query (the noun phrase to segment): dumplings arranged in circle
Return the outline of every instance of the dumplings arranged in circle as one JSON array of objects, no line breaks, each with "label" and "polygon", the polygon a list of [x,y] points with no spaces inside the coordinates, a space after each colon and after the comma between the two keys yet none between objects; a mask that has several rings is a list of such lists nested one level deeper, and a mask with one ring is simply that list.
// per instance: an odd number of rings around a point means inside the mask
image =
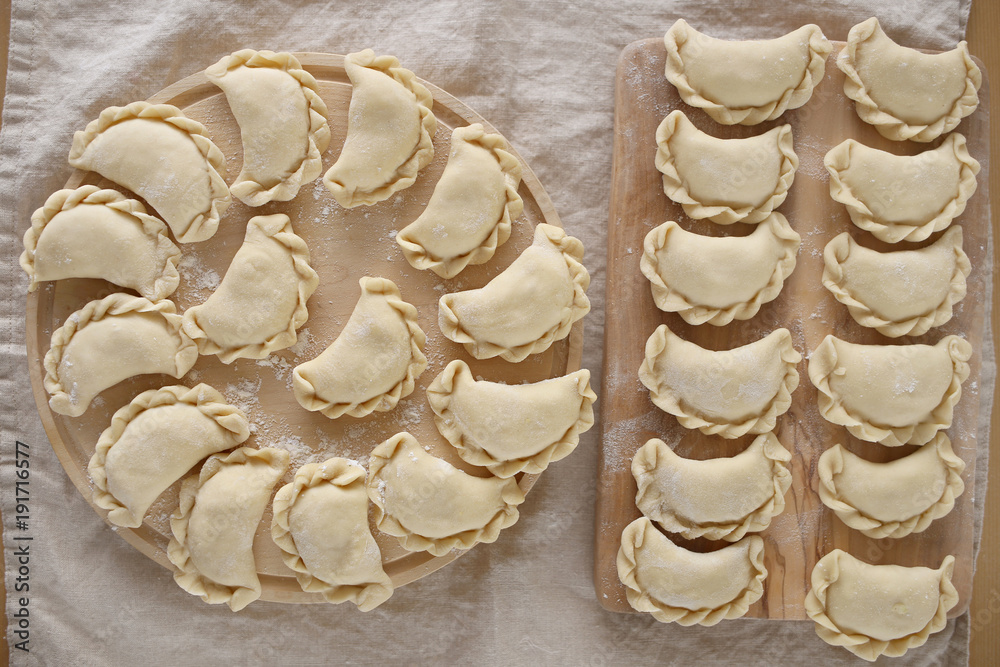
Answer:
[{"label": "dumplings arranged in circle", "polygon": [[135,102],[125,107],[108,107],[83,130],[75,133],[69,157],[69,165],[82,170],[93,171],[139,195],[160,214],[180,243],[203,241],[216,234],[221,216],[231,203],[230,191],[223,177],[225,170],[225,157],[208,136],[204,126],[188,118],[174,106]]},{"label": "dumplings arranged in circle", "polygon": [[141,526],[146,512],[161,494],[207,456],[235,447],[250,436],[249,424],[243,412],[227,403],[218,391],[205,383],[192,387],[170,386],[141,393],[114,414],[110,425],[99,438],[88,468],[94,487],[94,503],[109,511],[108,520],[117,525],[134,528]]},{"label": "dumplings arranged in circle", "polygon": [[101,392],[132,376],[163,373],[178,378],[184,376],[198,360],[197,346],[182,329],[181,317],[170,300],[152,302],[145,298],[116,292],[100,300],[92,301],[69,316],[64,324],[53,333],[49,349],[44,358],[44,387],[50,395],[49,406],[54,412],[74,417],[84,414],[93,399]]},{"label": "dumplings arranged in circle", "polygon": [[801,107],[809,100],[815,87],[823,79],[827,57],[833,48],[818,26],[809,24],[776,39],[737,41],[716,39],[697,31],[682,19],[678,19],[665,34],[666,59],[665,76],[674,85],[685,103],[703,110],[715,121],[725,125],[753,125],[776,118],[787,110]]},{"label": "dumplings arranged in circle", "polygon": [[334,457],[323,462],[306,464],[296,471],[293,481],[279,489],[273,501],[272,537],[281,550],[285,564],[295,572],[299,584],[304,591],[319,593],[330,603],[353,602],[362,611],[369,611],[388,599],[393,594],[393,584],[383,568],[381,553],[369,529],[368,520],[368,498],[365,486],[366,471],[362,466],[346,459]]},{"label": "dumplings arranged in circle", "polygon": [[248,222],[244,243],[237,252],[217,289],[204,303],[187,309],[184,314],[184,330],[197,344],[202,354],[216,354],[223,363],[230,363],[239,358],[263,359],[272,352],[295,345],[298,330],[308,319],[307,301],[318,285],[318,275],[309,264],[310,256],[305,241],[293,232],[289,216],[282,214],[254,217]]},{"label": "dumplings arranged in circle", "polygon": [[711,552],[699,553],[681,547],[659,532],[648,518],[641,517],[628,525],[623,531],[617,559],[618,576],[626,588],[627,601],[637,611],[650,613],[656,620],[665,623],[675,622],[684,626],[694,625],[713,626],[725,619],[734,619],[745,615],[750,605],[761,598],[767,571],[764,565],[764,540],[756,535],[747,536],[732,544]]},{"label": "dumplings arranged in circle", "polygon": [[954,556],[945,556],[939,569],[868,564],[837,548],[818,561],[811,574],[811,588],[805,600],[805,612],[814,622],[817,635],[831,645],[843,647],[859,657],[872,662],[882,655],[897,657],[904,655],[908,650],[925,644],[929,636],[945,628],[948,611],[958,603],[959,596],[951,580],[955,564]]},{"label": "dumplings arranged in circle", "polygon": [[899,538],[926,530],[933,521],[947,515],[953,509],[956,498],[965,490],[961,476],[966,463],[954,453],[949,438],[941,431],[933,439],[911,454],[887,463],[875,463],[855,455],[838,444],[824,452],[819,459],[818,468],[820,500],[847,525],[874,539]]},{"label": "dumplings arranged in circle", "polygon": [[873,17],[851,28],[845,47],[837,59],[837,65],[845,73],[844,92],[855,104],[858,115],[864,122],[874,125],[881,135],[891,140],[929,142],[954,129],[964,117],[969,115],[979,106],[978,91],[982,83],[981,71],[971,58],[966,41],[961,41],[953,50],[936,54],[929,54],[896,44],[882,29],[877,18]]},{"label": "dumplings arranged in circle", "polygon": [[243,165],[240,173],[230,187],[231,193],[249,206],[260,206],[271,201],[288,201],[294,198],[302,185],[316,179],[322,171],[321,155],[329,146],[331,135],[326,117],[327,107],[319,95],[315,78],[302,68],[297,58],[289,53],[244,49],[225,57],[205,70],[206,77],[223,91],[240,129],[243,146]]},{"label": "dumplings arranged in circle", "polygon": [[681,205],[687,215],[694,219],[709,219],[719,224],[741,222],[754,224],[766,219],[785,199],[792,184],[799,162],[794,150],[791,125],[783,125],[756,136],[728,139],[718,138],[698,129],[681,110],[673,110],[659,125],[656,132],[657,151],[654,165],[663,175],[663,190],[671,200]]},{"label": "dumplings arranged in circle", "polygon": [[[32,216],[32,225],[24,234],[24,251],[20,258],[20,264],[31,280],[28,291],[34,291],[40,282],[77,278],[100,278],[124,288],[134,289],[147,299],[155,301],[168,297],[176,290],[180,278],[177,267],[182,252],[169,238],[165,223],[147,214],[144,205],[113,190],[102,190],[92,185],[85,185],[73,190],[65,189],[54,192]],[[103,251],[107,248],[115,248],[114,255]]]},{"label": "dumplings arranged in circle", "polygon": [[353,88],[348,115],[347,135],[339,157],[324,176],[323,181],[341,206],[348,208],[374,204],[413,184],[420,169],[430,163],[434,153],[433,138],[437,125],[433,111],[433,99],[426,87],[419,83],[411,71],[400,66],[398,59],[390,55],[377,56],[370,48],[345,56],[344,66]]}]

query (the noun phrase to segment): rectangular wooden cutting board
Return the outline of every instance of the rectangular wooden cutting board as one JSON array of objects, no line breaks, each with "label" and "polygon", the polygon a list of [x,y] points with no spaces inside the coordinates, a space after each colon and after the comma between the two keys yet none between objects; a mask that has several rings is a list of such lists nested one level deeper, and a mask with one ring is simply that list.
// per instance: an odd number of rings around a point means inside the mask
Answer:
[{"label": "rectangular wooden cutting board", "polygon": [[[660,323],[702,347],[719,350],[747,344],[782,326],[791,331],[795,347],[804,357],[798,368],[800,379],[790,411],[778,418],[777,437],[792,453],[793,482],[784,512],[764,531],[766,578],[764,595],[746,614],[756,618],[805,619],[803,603],[815,561],[837,547],[871,563],[937,567],[947,553],[957,557],[953,580],[961,599],[949,614],[953,617],[967,610],[972,592],[974,475],[977,447],[989,447],[977,441],[984,302],[989,279],[987,249],[989,225],[988,172],[988,85],[984,75],[979,108],[955,130],[967,137],[969,151],[981,164],[978,189],[957,221],[964,229],[964,248],[972,264],[967,297],[957,306],[952,321],[919,337],[892,340],[859,325],[822,285],[823,247],[844,230],[867,246],[882,251],[895,249],[853,226],[844,206],[832,200],[823,159],[827,151],[847,138],[897,154],[915,154],[938,145],[888,141],[857,117],[853,102],[843,94],[844,77],[834,62],[844,43],[835,42],[823,80],[806,106],[754,127],[720,125],[698,110],[684,104],[664,75],[665,49],[660,38],[631,43],[622,53],[617,72],[614,155],[608,239],[604,380],[601,401],[603,429],[597,484],[595,552],[595,585],[601,605],[612,611],[632,612],[617,574],[616,561],[622,529],[641,514],[635,505],[636,484],[629,469],[634,452],[650,438],[661,438],[683,457],[700,459],[735,455],[746,447],[753,437],[728,440],[687,430],[651,403],[648,390],[637,379],[646,340]],[[858,343],[935,343],[948,333],[965,336],[975,349],[949,434],[955,452],[967,463],[963,476],[966,487],[951,513],[925,531],[899,539],[873,540],[845,525],[818,500],[816,464],[823,451],[838,442],[869,460],[888,461],[916,450],[913,446],[891,448],[859,441],[818,415],[817,393],[807,377],[808,355],[828,333]],[[704,132],[723,138],[748,137],[789,122],[800,164],[787,200],[779,209],[802,238],[797,265],[777,299],[763,306],[754,318],[720,327],[687,325],[678,315],[658,310],[639,265],[646,233],[669,219],[689,230],[704,235],[746,235],[752,225],[721,226],[687,218],[680,206],[667,198],[654,163],[656,126],[674,109],[681,109]],[[678,543],[695,550],[712,550],[724,545],[703,540],[685,541],[673,536]]]}]

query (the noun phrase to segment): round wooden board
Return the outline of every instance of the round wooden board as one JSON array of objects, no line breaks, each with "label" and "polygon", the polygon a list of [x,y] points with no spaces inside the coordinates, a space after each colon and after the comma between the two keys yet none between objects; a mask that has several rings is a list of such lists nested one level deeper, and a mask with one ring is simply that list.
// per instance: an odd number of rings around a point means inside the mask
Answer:
[{"label": "round wooden board", "polygon": [[[394,239],[395,233],[421,213],[446,163],[452,128],[478,122],[495,131],[484,119],[443,90],[421,80],[433,95],[438,128],[434,138],[435,156],[413,186],[376,205],[347,210],[338,205],[320,179],[304,186],[294,200],[251,209],[235,199],[224,215],[217,234],[206,242],[182,245],[181,285],[171,298],[181,311],[204,301],[213,292],[243,240],[246,222],[255,215],[288,213],[295,231],[306,240],[321,283],[309,301],[309,319],[299,333],[299,343],[262,360],[238,360],[227,367],[214,356],[201,356],[192,371],[179,381],[167,376],[137,376],[103,392],[82,417],[71,418],[51,412],[43,383],[43,359],[53,331],[86,302],[121,290],[103,281],[77,279],[46,283],[27,297],[27,348],[33,392],[45,430],[64,469],[87,502],[103,517],[107,512],[94,505],[87,467],[99,435],[110,423],[113,413],[142,391],[172,384],[209,383],[247,413],[254,430],[246,446],[279,446],[291,451],[291,468],[279,485],[287,483],[300,465],[339,455],[366,463],[370,450],[397,432],[408,430],[432,453],[475,475],[489,474],[464,463],[437,431],[424,393],[427,386],[451,359],[464,359],[478,378],[511,383],[533,382],[578,370],[582,351],[582,322],[577,322],[568,338],[516,365],[499,359],[476,361],[460,346],[443,337],[437,323],[438,299],[447,292],[478,288],[504,269],[531,242],[533,227],[541,222],[561,226],[551,202],[535,175],[519,156],[524,174],[519,190],[525,211],[514,223],[510,239],[487,264],[470,267],[450,281],[410,267]],[[366,275],[389,278],[399,286],[404,299],[416,306],[427,341],[428,366],[413,392],[394,409],[358,420],[347,416],[334,421],[299,407],[290,388],[292,367],[316,356],[337,337],[360,296],[359,278]],[[202,124],[227,159],[227,183],[240,171],[242,156],[240,133],[223,94],[199,72],[164,89],[148,101],[175,105]],[[317,79],[320,95],[328,106],[332,140],[324,156],[324,172],[336,159],[346,134],[347,112],[352,90],[339,54],[298,53],[299,62]],[[254,551],[265,600],[298,603],[323,602],[322,596],[303,592],[270,536],[271,512],[268,508],[255,535]],[[169,569],[174,569],[166,557],[170,515],[177,506],[178,482],[160,497],[139,529],[112,528],[145,555]],[[371,524],[387,571],[397,588],[433,572],[465,553],[457,550],[440,557],[402,549],[395,538],[381,533]],[[131,194],[94,173],[75,172],[65,187],[94,184]],[[519,475],[519,486],[528,492],[538,475]]]}]

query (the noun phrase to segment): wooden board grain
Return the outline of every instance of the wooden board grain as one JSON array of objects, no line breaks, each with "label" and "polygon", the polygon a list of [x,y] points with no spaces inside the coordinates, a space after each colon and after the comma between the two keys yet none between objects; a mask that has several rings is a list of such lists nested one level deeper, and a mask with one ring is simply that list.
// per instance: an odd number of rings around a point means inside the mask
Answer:
[{"label": "wooden board grain", "polygon": [[[600,603],[611,611],[631,612],[615,566],[622,528],[641,515],[635,505],[636,486],[630,471],[631,457],[650,437],[662,438],[684,457],[701,459],[734,455],[750,444],[750,436],[731,441],[682,429],[673,417],[655,408],[637,377],[646,339],[661,322],[686,339],[710,349],[728,349],[757,340],[776,328],[787,327],[804,359],[799,366],[800,383],[789,412],[778,418],[777,436],[792,453],[793,484],[785,510],[763,534],[768,574],[763,598],[749,609],[748,617],[804,620],[803,602],[815,561],[836,547],[871,563],[938,566],[946,553],[957,556],[954,583],[961,597],[952,617],[968,608],[972,584],[973,479],[977,444],[978,385],[987,275],[983,269],[989,222],[988,170],[989,94],[984,74],[980,108],[956,129],[968,138],[970,153],[981,162],[980,187],[957,223],[964,228],[964,247],[972,263],[968,296],[956,309],[953,321],[918,338],[889,339],[856,324],[849,314],[821,285],[823,246],[844,230],[864,245],[883,251],[892,248],[853,226],[844,207],[831,199],[823,157],[831,147],[852,136],[864,144],[899,154],[915,154],[936,145],[889,142],[857,117],[852,102],[843,95],[843,75],[833,62],[844,43],[835,43],[823,80],[806,106],[756,127],[720,126],[700,111],[684,105],[664,75],[665,48],[658,37],[632,43],[622,53],[617,71],[614,163],[608,237],[604,380],[601,405],[603,428],[597,487],[595,550],[595,585]],[[815,468],[820,453],[837,442],[870,460],[888,461],[914,451],[915,447],[888,448],[860,441],[819,417],[816,393],[806,373],[808,355],[828,333],[858,343],[933,343],[949,333],[963,334],[974,346],[971,370],[949,434],[956,452],[968,464],[962,478],[967,485],[953,512],[923,532],[895,540],[874,540],[846,527],[819,501]],[[678,315],[659,312],[638,266],[646,233],[666,220],[675,220],[688,230],[712,236],[750,233],[752,226],[736,224],[724,228],[707,221],[693,221],[663,193],[661,177],[654,165],[656,127],[671,110],[681,108],[701,130],[725,138],[753,136],[785,122],[792,126],[800,166],[787,200],[779,209],[803,238],[797,265],[779,297],[750,320],[721,327],[687,325]],[[725,542],[676,540],[694,550],[713,550]]]},{"label": "wooden board grain", "polygon": [[[577,322],[568,338],[516,365],[497,359],[482,361],[471,358],[461,346],[443,338],[437,323],[437,300],[447,292],[480,287],[505,268],[531,241],[534,226],[541,223],[561,225],[549,198],[528,165],[522,161],[523,177],[519,190],[524,202],[524,214],[514,223],[510,239],[487,264],[470,267],[450,281],[410,267],[395,242],[395,232],[420,215],[447,160],[452,128],[477,122],[496,132],[484,119],[441,89],[422,81],[433,94],[438,128],[434,138],[435,156],[413,186],[374,206],[347,210],[337,205],[320,180],[305,185],[293,201],[249,208],[234,198],[214,237],[202,243],[182,245],[181,285],[171,298],[181,310],[204,301],[212,293],[243,240],[247,220],[254,215],[288,213],[295,231],[306,240],[321,283],[308,302],[309,320],[299,332],[299,344],[260,360],[241,359],[228,366],[211,357],[201,356],[192,371],[180,381],[166,376],[137,376],[103,392],[82,417],[69,419],[48,408],[42,361],[52,333],[75,310],[118,289],[98,280],[67,280],[44,284],[27,298],[27,351],[34,394],[46,432],[65,470],[84,498],[104,517],[107,513],[93,505],[91,484],[86,469],[100,432],[108,426],[114,412],[142,391],[170,384],[209,383],[247,413],[253,427],[247,446],[288,448],[293,463],[280,485],[286,483],[301,464],[340,455],[364,462],[373,447],[401,430],[408,430],[430,451],[472,474],[483,475],[487,472],[464,463],[437,431],[424,393],[427,386],[452,358],[465,359],[477,377],[506,382],[537,381],[579,369],[582,346],[582,322]],[[400,287],[404,299],[418,308],[420,326],[427,335],[428,368],[420,377],[413,393],[392,410],[359,419],[345,416],[335,421],[300,408],[291,390],[292,367],[313,358],[336,338],[360,297],[359,278],[366,275],[390,278]],[[239,129],[220,90],[198,72],[161,91],[149,101],[173,104],[203,125],[227,158],[228,182],[241,170],[242,150]],[[317,78],[320,94],[328,106],[332,145],[323,155],[324,171],[335,161],[346,134],[347,111],[352,89],[338,54],[297,54],[304,68]],[[254,550],[263,589],[261,599],[284,602],[323,602],[321,595],[302,592],[270,536],[270,508],[255,535]],[[145,555],[171,570],[165,551],[170,534],[169,517],[177,504],[178,483],[156,501],[142,527],[134,530],[115,527],[116,532]],[[457,550],[441,557],[403,550],[396,539],[378,532],[372,525],[387,571],[397,588],[434,571],[465,553]],[[75,172],[66,187],[92,183],[104,187],[117,187],[93,173]],[[539,475],[518,475],[519,486],[527,492]]]}]

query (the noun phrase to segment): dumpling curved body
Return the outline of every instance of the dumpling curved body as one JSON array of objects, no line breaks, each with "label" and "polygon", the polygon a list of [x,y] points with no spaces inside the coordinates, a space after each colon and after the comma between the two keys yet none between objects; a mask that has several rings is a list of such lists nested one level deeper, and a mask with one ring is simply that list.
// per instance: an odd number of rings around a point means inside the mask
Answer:
[{"label": "dumpling curved body", "polygon": [[682,19],[678,19],[663,37],[667,53],[665,72],[667,78],[677,89],[685,103],[702,109],[717,122],[727,125],[737,124],[752,125],[777,118],[788,109],[795,109],[805,104],[811,96],[814,88],[823,78],[826,60],[833,47],[816,25],[806,25],[781,37],[769,40],[733,41],[716,39],[695,30]]},{"label": "dumpling curved body", "polygon": [[946,515],[953,509],[955,498],[965,490],[961,475],[966,463],[953,452],[949,438],[941,431],[929,442],[912,454],[888,463],[874,463],[858,457],[838,444],[823,453],[818,464],[820,498],[824,504],[834,510],[844,523],[875,539],[898,538],[927,529],[933,521]]},{"label": "dumpling curved body", "polygon": [[677,455],[662,440],[650,439],[635,455],[632,462],[632,472],[637,484],[636,504],[645,516],[655,521],[667,531],[678,533],[687,540],[702,537],[733,542],[740,539],[749,531],[762,531],[785,507],[784,496],[791,484],[792,478],[788,466],[791,455],[771,432],[760,436],[745,450],[734,457],[703,460],[686,459]]},{"label": "dumpling curved body", "polygon": [[347,137],[337,162],[324,174],[324,182],[340,205],[349,208],[376,203],[413,184],[420,169],[427,165],[434,156],[433,139],[437,123],[432,111],[433,99],[429,91],[393,56],[376,56],[371,49],[345,56],[344,67],[354,87],[349,108]]},{"label": "dumpling curved body", "polygon": [[369,497],[376,507],[376,522],[380,531],[397,537],[404,548],[411,551],[427,551],[436,556],[444,555],[453,549],[467,549],[480,542],[491,543],[496,540],[501,530],[514,524],[518,518],[517,506],[524,501],[524,495],[514,478],[474,477],[425,451],[413,436],[405,432],[396,435],[371,451],[367,486]]},{"label": "dumpling curved body", "polygon": [[966,279],[971,271],[971,263],[962,248],[962,227],[953,227],[932,244],[917,250],[905,250],[883,253],[860,246],[845,232],[831,240],[824,249],[825,268],[822,283],[839,301],[847,306],[853,318],[861,325],[874,328],[884,335],[891,337],[923,335],[931,328],[943,325],[951,319],[954,305],[965,297],[967,289]]},{"label": "dumpling curved body", "polygon": [[174,304],[166,299],[153,303],[145,298],[118,293],[89,303],[71,315],[62,326],[53,333],[50,348],[44,359],[45,372],[44,385],[51,397],[48,405],[57,413],[75,417],[83,414],[95,396],[105,389],[136,375],[163,373],[178,378],[186,374],[198,359],[197,347],[181,329],[181,316],[176,314]]},{"label": "dumpling curved body", "polygon": [[823,159],[830,176],[830,192],[833,199],[846,205],[852,222],[858,227],[889,243],[925,240],[933,233],[944,229],[965,210],[967,201],[977,189],[976,177],[981,165],[969,154],[965,137],[955,132],[948,136],[937,148],[912,156],[900,156],[868,147],[852,139],[846,140],[829,151]]},{"label": "dumpling curved body", "polygon": [[351,600],[363,611],[369,611],[388,599],[393,591],[393,584],[383,568],[380,550],[368,527],[368,498],[365,487],[365,469],[358,464],[341,458],[331,458],[324,462],[307,464],[297,471],[292,482],[278,490],[273,503],[272,537],[282,551],[285,563],[296,572],[296,578],[304,591],[321,593],[332,604]]},{"label": "dumpling curved body", "polygon": [[730,224],[736,222],[757,223],[765,219],[785,200],[798,166],[798,158],[794,152],[791,125],[783,125],[756,136],[733,139],[717,138],[698,129],[681,110],[673,110],[657,128],[656,139],[658,148],[655,161],[656,167],[663,175],[663,188],[668,197],[682,205],[686,214],[695,219],[707,218],[719,224]]},{"label": "dumpling curved body", "polygon": [[818,561],[811,575],[812,586],[805,600],[806,613],[815,623],[815,630],[819,637],[830,644],[843,647],[865,660],[874,661],[881,655],[897,657],[926,643],[929,635],[943,629],[947,622],[947,612],[958,603],[959,595],[951,582],[955,561],[953,556],[946,556],[938,569],[892,565],[870,565],[837,548]]},{"label": "dumpling curved body", "polygon": [[275,485],[288,467],[289,454],[286,450],[273,448],[257,449],[242,447],[225,456],[214,455],[203,465],[199,474],[190,476],[182,484],[179,507],[171,517],[172,536],[167,551],[169,559],[178,568],[173,577],[180,587],[210,604],[227,603],[233,611],[238,611],[261,596],[261,588],[253,552],[254,537]]},{"label": "dumpling curved body", "polygon": [[829,334],[809,357],[809,377],[818,390],[820,415],[832,423],[845,426],[856,438],[889,446],[908,444],[924,445],[938,432],[951,426],[954,406],[961,397],[961,385],[969,375],[969,361],[972,351],[969,341],[954,335],[947,336],[934,345],[865,345],[849,343]]},{"label": "dumpling curved body", "polygon": [[204,383],[191,388],[175,386],[143,392],[114,414],[111,425],[101,434],[88,469],[94,484],[94,502],[109,511],[108,520],[117,525],[134,528],[142,525],[144,515],[159,495],[207,456],[233,447],[249,438],[249,424],[241,411],[227,404],[219,392]]},{"label": "dumpling curved body", "polygon": [[469,367],[462,360],[453,360],[427,389],[427,397],[435,416],[436,426],[464,460],[474,465],[484,466],[497,476],[505,478],[521,472],[540,473],[552,462],[568,456],[577,446],[580,434],[593,426],[593,403],[597,398],[589,386],[590,372],[585,370],[531,384],[512,385],[475,380]]},{"label": "dumpling curved body", "polygon": [[520,164],[501,135],[486,132],[480,123],[453,130],[448,162],[423,213],[395,236],[409,264],[419,269],[430,269],[443,278],[452,278],[467,266],[485,263],[510,236],[511,222],[523,211],[523,202],[517,191],[521,176]]},{"label": "dumpling curved body", "polygon": [[884,33],[877,18],[873,17],[851,28],[847,43],[837,60],[838,67],[845,73],[844,91],[847,96],[855,101],[858,114],[862,120],[875,126],[879,133],[891,140],[929,142],[955,128],[964,117],[972,113],[978,105],[978,91],[982,82],[981,72],[970,56],[967,44],[963,41],[953,50],[937,54],[928,54],[896,44]]},{"label": "dumpling curved body", "polygon": [[677,312],[690,324],[708,323],[719,326],[753,317],[763,304],[776,298],[795,266],[800,237],[780,213],[773,213],[748,236],[708,237],[685,231],[675,222],[669,221],[651,230],[645,239],[640,268],[651,284],[654,301],[659,309],[669,312]]},{"label": "dumpling curved body", "polygon": [[293,199],[302,185],[316,179],[322,171],[321,153],[329,146],[330,132],[326,119],[327,107],[318,94],[316,81],[291,54],[245,49],[224,57],[205,71],[207,78],[224,92],[241,132],[243,147],[243,167],[231,189],[231,193],[250,206],[259,206],[270,201],[287,201]]},{"label": "dumpling curved body", "polygon": [[677,545],[657,530],[648,518],[641,516],[623,530],[617,561],[619,578],[625,586],[629,604],[638,611],[651,613],[656,620],[666,623],[675,622],[685,626],[696,624],[712,626],[724,619],[738,618],[746,614],[750,605],[763,595],[763,580],[768,576],[763,561],[764,544],[760,536],[748,536],[735,543],[709,553],[692,552]]},{"label": "dumpling curved body", "polygon": [[309,264],[309,252],[304,241],[293,232],[288,215],[255,216],[248,222],[245,239],[216,291],[203,304],[189,308],[184,315],[184,329],[197,343],[202,354],[216,354],[226,364],[238,358],[263,359],[272,352],[295,344],[297,337],[296,330],[304,324],[308,317],[306,302],[318,285],[318,276]]},{"label": "dumpling curved body", "polygon": [[500,356],[508,361],[519,362],[531,354],[542,352],[568,335],[573,323],[588,313],[591,306],[585,292],[591,279],[582,264],[583,246],[578,240],[565,234],[560,228],[540,223],[535,229],[533,243],[505,270],[482,288],[444,295],[439,301],[439,325],[446,338],[465,345],[467,351],[479,360]]},{"label": "dumpling curved body", "polygon": [[362,417],[374,411],[386,411],[395,407],[400,399],[412,393],[416,380],[428,364],[423,353],[426,337],[417,322],[417,309],[403,300],[397,286],[388,279],[363,277],[360,281],[362,295],[340,335],[316,358],[298,365],[293,372],[293,387],[297,401],[308,410],[321,412],[332,419],[345,414],[355,417]]},{"label": "dumpling curved body", "polygon": [[24,234],[24,249],[19,262],[31,279],[28,291],[35,291],[38,282],[71,278],[100,278],[126,288],[135,289],[144,297],[153,301],[165,298],[174,292],[179,283],[177,265],[181,252],[169,239],[166,224],[147,214],[141,202],[127,199],[115,190],[100,190],[97,186],[86,185],[74,190],[59,190],[48,198],[45,204],[32,215],[32,226]]},{"label": "dumpling curved body", "polygon": [[153,105],[146,102],[136,102],[124,107],[109,107],[83,131],[75,133],[69,160],[71,166],[97,173],[141,196],[161,215],[180,243],[206,240],[215,234],[222,213],[231,203],[230,192],[220,172],[225,174],[225,161],[221,152],[208,137],[202,125],[184,116],[180,110],[170,105]]},{"label": "dumpling curved body", "polygon": [[761,434],[773,430],[778,416],[788,410],[791,404],[791,393],[798,385],[798,374],[795,367],[802,357],[792,346],[790,332],[786,329],[778,329],[760,340],[731,350],[711,351],[677,337],[664,325],[660,325],[647,341],[644,360],[639,370],[639,379],[650,391],[651,401],[661,409],[677,417],[683,427],[734,439],[747,433]]}]

